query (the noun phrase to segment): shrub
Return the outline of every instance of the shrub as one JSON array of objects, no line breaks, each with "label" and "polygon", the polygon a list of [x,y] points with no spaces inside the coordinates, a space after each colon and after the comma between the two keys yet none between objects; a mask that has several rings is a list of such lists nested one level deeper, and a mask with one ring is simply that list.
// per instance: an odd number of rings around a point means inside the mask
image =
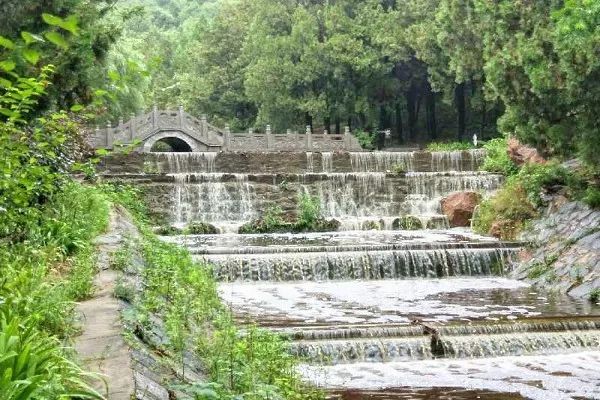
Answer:
[{"label": "shrub", "polygon": [[155,234],[162,236],[173,236],[182,235],[184,232],[184,230],[174,226],[168,225],[162,225],[164,226],[157,227],[154,231]]},{"label": "shrub", "polygon": [[319,199],[310,195],[311,194],[303,193],[299,195],[298,202],[298,219],[296,225],[300,229],[304,228],[309,229],[315,226],[317,221],[321,218],[320,212],[321,212],[320,204]]},{"label": "shrub", "polygon": [[582,201],[592,208],[600,208],[600,188],[592,186],[591,186],[586,189],[586,190],[583,196]]},{"label": "shrub", "polygon": [[512,178],[507,181],[506,185],[502,188],[491,198],[484,200],[477,208],[473,220],[473,229],[477,232],[483,234],[492,234],[506,240],[513,240],[522,229],[526,221],[537,215],[536,209],[531,203],[523,186],[517,179]]},{"label": "shrub", "polygon": [[265,233],[284,232],[292,230],[292,224],[285,221],[283,217],[283,211],[281,207],[272,205],[267,208],[261,217],[244,225],[240,228],[239,233]]},{"label": "shrub", "polygon": [[213,234],[217,234],[218,232],[214,226],[207,223],[201,222],[193,222],[188,225],[184,230],[184,234],[198,235]]},{"label": "shrub", "polygon": [[362,148],[369,150],[374,150],[375,148],[376,135],[373,133],[368,132],[360,130],[358,130],[353,132]]},{"label": "shrub", "polygon": [[281,207],[277,206],[269,206],[265,212],[263,218],[264,223],[267,229],[275,229],[280,227],[286,224],[286,223],[283,217],[283,211]]},{"label": "shrub", "polygon": [[528,199],[537,207],[543,206],[543,202],[541,194],[546,190],[556,187],[568,187],[570,191],[576,192],[581,191],[584,184],[577,176],[556,162],[549,162],[544,164],[525,164],[518,172],[518,179],[527,193]]},{"label": "shrub", "polygon": [[406,230],[416,230],[423,229],[423,224],[421,220],[415,216],[407,215],[408,216],[403,216],[393,221],[393,229]]},{"label": "shrub", "polygon": [[453,151],[470,150],[476,147],[470,142],[456,141],[454,142],[432,142],[427,145],[425,150],[433,152],[448,151]]},{"label": "shrub", "polygon": [[506,176],[510,176],[518,172],[518,167],[510,158],[508,154],[508,147],[506,138],[498,138],[488,141],[484,146],[486,153],[486,157],[482,166],[481,169],[490,172],[502,174]]},{"label": "shrub", "polygon": [[596,288],[592,290],[589,295],[589,298],[592,303],[599,303],[600,301],[600,288]]},{"label": "shrub", "polygon": [[391,166],[391,168],[392,172],[397,175],[401,175],[406,173],[408,168],[402,163],[396,163]]}]

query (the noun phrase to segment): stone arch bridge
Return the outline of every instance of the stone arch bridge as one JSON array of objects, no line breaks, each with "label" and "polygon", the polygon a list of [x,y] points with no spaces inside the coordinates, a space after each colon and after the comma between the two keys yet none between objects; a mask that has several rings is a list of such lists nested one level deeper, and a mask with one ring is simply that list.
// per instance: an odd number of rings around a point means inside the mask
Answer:
[{"label": "stone arch bridge", "polygon": [[276,134],[272,132],[270,126],[266,127],[265,133],[255,133],[251,131],[244,133],[232,133],[228,127],[221,129],[209,124],[205,116],[199,119],[184,111],[183,106],[176,110],[159,110],[155,107],[151,112],[138,116],[134,116],[126,123],[121,119],[117,126],[109,125],[103,129],[97,128],[88,135],[88,142],[92,148],[111,150],[131,146],[136,152],[151,152],[158,142],[167,143],[175,152],[261,151],[361,151],[360,145],[347,127],[344,134],[312,134],[309,127],[301,134],[289,130],[284,134]]}]

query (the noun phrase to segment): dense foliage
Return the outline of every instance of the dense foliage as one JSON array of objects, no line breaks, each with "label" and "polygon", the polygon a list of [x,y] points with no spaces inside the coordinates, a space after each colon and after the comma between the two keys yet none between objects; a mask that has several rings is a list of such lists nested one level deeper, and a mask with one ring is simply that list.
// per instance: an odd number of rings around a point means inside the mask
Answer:
[{"label": "dense foliage", "polygon": [[142,61],[151,70],[151,87],[140,87],[148,106],[151,101],[165,107],[183,104],[194,114],[206,114],[218,123],[228,123],[237,131],[270,123],[278,130],[293,128],[302,130],[305,125],[338,133],[347,124],[364,131],[391,130],[395,141],[421,142],[451,137],[468,141],[474,133],[486,139],[495,135],[498,116],[500,131],[511,133],[549,153],[568,154],[578,151],[592,164],[598,164],[599,123],[594,110],[598,109],[600,66],[597,55],[600,6],[596,1],[584,0],[527,2],[476,0],[365,0],[306,1],[246,0],[196,1],[186,0],[139,0],[145,11],[126,25],[127,34],[117,48]]},{"label": "dense foliage", "polygon": [[[72,352],[65,345],[76,332],[75,319],[75,302],[86,298],[92,294],[92,280],[95,273],[95,252],[91,240],[106,228],[110,204],[102,192],[73,182],[68,174],[85,153],[77,123],[67,112],[49,112],[42,114],[43,104],[58,100],[51,86],[60,75],[61,66],[48,65],[43,62],[55,51],[64,52],[72,41],[77,42],[81,34],[75,16],[61,17],[45,13],[36,21],[21,20],[35,34],[24,30],[17,38],[0,37],[0,153],[0,278],[0,398],[8,400],[76,398],[102,398],[86,384],[87,375],[72,359]],[[64,93],[60,98],[68,102]]]}]

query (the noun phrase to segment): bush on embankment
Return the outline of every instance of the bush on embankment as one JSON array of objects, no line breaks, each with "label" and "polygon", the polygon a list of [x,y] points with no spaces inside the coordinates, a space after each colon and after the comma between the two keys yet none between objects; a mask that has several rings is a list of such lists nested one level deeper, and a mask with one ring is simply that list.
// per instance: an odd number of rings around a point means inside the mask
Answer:
[{"label": "bush on embankment", "polygon": [[556,160],[551,160],[544,163],[526,163],[520,167],[511,160],[508,153],[506,139],[494,139],[486,144],[487,155],[482,168],[489,172],[500,173],[506,175],[506,181],[502,188],[493,196],[483,201],[476,211],[473,222],[473,227],[476,232],[484,234],[491,234],[503,239],[510,240],[515,239],[531,219],[535,218],[553,195],[559,194],[569,199],[583,201],[593,208],[600,206],[600,190],[597,185],[598,177],[590,168],[569,169]]},{"label": "bush on embankment", "polygon": [[[142,270],[143,289],[131,300],[133,309],[125,316],[131,334],[145,336],[139,333],[151,328],[152,321],[161,320],[168,340],[154,351],[170,360],[165,363],[178,365],[180,370],[185,369],[185,356],[190,352],[201,359],[207,374],[208,382],[185,383],[180,381],[174,388],[198,399],[232,399],[260,400],[269,398],[276,399],[323,399],[322,393],[311,388],[302,382],[295,369],[297,361],[288,351],[288,344],[279,336],[269,331],[252,327],[242,329],[236,326],[232,313],[220,300],[211,266],[195,261],[186,249],[159,240],[148,226],[142,210],[133,211],[140,234],[133,246],[142,256],[144,264]],[[127,208],[138,205],[139,201],[124,200],[120,202]]]}]

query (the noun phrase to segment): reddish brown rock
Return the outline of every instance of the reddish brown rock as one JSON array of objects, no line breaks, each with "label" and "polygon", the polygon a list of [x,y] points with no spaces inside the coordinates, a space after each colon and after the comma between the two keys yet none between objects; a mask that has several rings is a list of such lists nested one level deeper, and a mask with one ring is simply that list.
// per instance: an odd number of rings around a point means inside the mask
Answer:
[{"label": "reddish brown rock", "polygon": [[470,226],[472,216],[475,208],[481,202],[481,195],[476,192],[455,192],[442,199],[441,204],[443,213],[447,216],[452,227],[466,227]]},{"label": "reddish brown rock", "polygon": [[518,139],[514,138],[509,138],[507,144],[508,142],[508,154],[512,161],[519,165],[519,166],[528,163],[532,163],[541,164],[547,161],[540,155],[536,149],[522,144]]}]

